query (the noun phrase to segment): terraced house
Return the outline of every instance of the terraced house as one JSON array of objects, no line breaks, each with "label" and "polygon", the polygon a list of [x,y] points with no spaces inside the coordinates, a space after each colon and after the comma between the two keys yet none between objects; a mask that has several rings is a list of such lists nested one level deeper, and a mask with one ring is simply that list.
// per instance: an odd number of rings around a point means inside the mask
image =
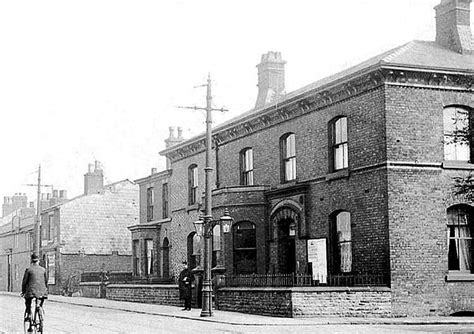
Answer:
[{"label": "terraced house", "polygon": [[[332,314],[353,315],[377,314],[398,316],[409,315],[450,314],[460,311],[474,311],[474,271],[472,234],[474,230],[473,205],[465,197],[452,195],[453,177],[466,175],[474,169],[472,141],[456,140],[462,131],[471,131],[474,108],[474,60],[470,13],[471,0],[443,0],[436,8],[436,41],[413,41],[370,59],[358,65],[289,93],[284,92],[284,61],[278,51],[264,54],[258,67],[258,99],[253,109],[213,129],[213,217],[218,218],[227,207],[234,221],[231,233],[225,236],[216,226],[212,248],[214,272],[226,275],[226,283],[237,275],[254,274],[260,277],[292,277],[291,287],[269,289],[221,287],[216,294],[218,307],[265,314],[299,316]],[[145,270],[145,274],[160,277],[177,275],[183,260],[200,270],[202,241],[195,235],[193,223],[199,218],[204,187],[205,139],[204,135],[171,144],[161,153],[169,162],[167,170],[149,178],[159,179],[159,186],[151,188],[157,198],[164,199],[168,205],[157,205],[152,225],[153,271]],[[147,202],[145,194],[141,199],[142,214]]]}]

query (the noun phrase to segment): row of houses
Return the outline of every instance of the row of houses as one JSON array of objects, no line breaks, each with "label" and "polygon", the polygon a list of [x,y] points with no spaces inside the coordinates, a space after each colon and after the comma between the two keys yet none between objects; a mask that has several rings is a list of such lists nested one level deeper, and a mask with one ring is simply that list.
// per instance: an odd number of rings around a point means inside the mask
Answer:
[{"label": "row of houses", "polygon": [[[237,303],[243,311],[255,311],[259,307],[274,310],[284,304],[293,307],[293,312],[313,311],[324,293],[338,300],[359,298],[355,307],[364,308],[364,298],[375,298],[372,307],[383,307],[385,313],[393,316],[443,314],[474,310],[473,206],[468,197],[453,194],[453,177],[467,177],[474,168],[472,139],[462,140],[462,135],[471,131],[474,108],[474,44],[471,31],[470,0],[443,0],[436,8],[436,41],[412,41],[348,69],[289,93],[285,92],[285,62],[279,52],[267,52],[258,65],[258,97],[254,108],[214,128],[212,140],[212,216],[216,221],[227,209],[234,220],[231,232],[225,235],[219,225],[214,226],[211,251],[213,273],[228,277],[282,275],[311,278],[319,284],[329,286],[329,277],[382,277],[383,289],[344,290],[345,297],[340,299],[341,290],[285,290],[292,302],[283,303],[275,298],[283,290],[245,290],[219,289],[220,306],[230,309]],[[91,169],[85,176],[86,183],[84,195],[42,211],[42,251],[54,285],[79,271],[97,268],[131,270],[136,281],[169,282],[177,277],[185,260],[199,277],[203,266],[203,240],[197,235],[193,224],[202,215],[205,166],[205,134],[185,140],[180,129],[171,129],[165,148],[160,153],[167,161],[166,169],[131,182],[126,180],[104,188],[100,182],[100,168]],[[124,227],[125,233],[113,234],[119,225]],[[99,220],[97,212],[105,213]]]},{"label": "row of houses", "polygon": [[[95,164],[90,164],[88,170],[84,175],[84,193],[68,200],[65,190],[55,190],[50,194],[43,194],[40,200],[40,248],[41,264],[47,268],[50,294],[70,293],[72,284],[77,289],[81,274],[90,271],[116,271],[131,272],[131,247],[128,226],[135,224],[138,220],[138,188],[135,183],[127,179],[104,186],[104,173],[100,163],[96,160]],[[29,264],[30,255],[34,248],[36,216],[36,210],[33,202],[26,207],[27,198],[24,193],[4,198],[3,213],[8,213],[1,218],[0,229],[0,291],[20,291],[23,273]]]}]

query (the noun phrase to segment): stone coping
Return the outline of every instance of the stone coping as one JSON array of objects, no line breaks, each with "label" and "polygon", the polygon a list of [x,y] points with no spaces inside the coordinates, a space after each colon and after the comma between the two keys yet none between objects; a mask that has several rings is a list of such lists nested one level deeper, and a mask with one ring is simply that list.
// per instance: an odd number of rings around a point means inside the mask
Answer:
[{"label": "stone coping", "polygon": [[138,288],[148,288],[153,289],[151,288],[170,289],[174,289],[178,288],[178,285],[174,284],[170,285],[170,284],[165,285],[163,284],[111,284],[107,285],[107,288],[131,288],[129,289]]},{"label": "stone coping", "polygon": [[391,289],[388,287],[221,287],[218,291],[260,291],[264,292],[273,291],[299,292],[314,292],[318,293],[323,292],[391,292]]},{"label": "stone coping", "polygon": [[79,282],[79,285],[82,286],[99,286],[105,284],[101,282]]}]

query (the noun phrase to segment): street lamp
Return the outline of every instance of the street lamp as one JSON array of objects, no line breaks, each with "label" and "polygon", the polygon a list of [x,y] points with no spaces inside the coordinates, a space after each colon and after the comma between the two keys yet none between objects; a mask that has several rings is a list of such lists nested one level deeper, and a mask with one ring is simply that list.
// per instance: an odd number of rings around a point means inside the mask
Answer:
[{"label": "street lamp", "polygon": [[218,220],[212,220],[212,216],[208,215],[200,217],[198,221],[194,222],[196,233],[199,237],[204,237],[204,272],[202,292],[202,304],[201,317],[207,317],[212,316],[212,292],[211,269],[211,258],[210,253],[213,230],[216,225],[221,225],[224,233],[229,233],[232,225],[233,219],[229,214],[228,210],[225,208],[224,215]]}]

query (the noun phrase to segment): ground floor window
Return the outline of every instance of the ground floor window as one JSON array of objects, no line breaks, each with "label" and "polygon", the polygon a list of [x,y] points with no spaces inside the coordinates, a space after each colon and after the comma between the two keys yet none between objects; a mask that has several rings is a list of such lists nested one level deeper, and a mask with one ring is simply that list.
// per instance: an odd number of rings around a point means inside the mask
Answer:
[{"label": "ground floor window", "polygon": [[473,257],[472,236],[473,232],[472,211],[472,207],[465,205],[458,205],[448,209],[448,269],[453,271],[468,272],[473,272]]},{"label": "ground floor window", "polygon": [[139,252],[139,240],[133,240],[132,245],[132,258],[133,272],[134,276],[140,276],[140,270],[139,259],[140,261]]},{"label": "ground floor window", "polygon": [[234,252],[234,270],[235,274],[248,274],[256,272],[256,233],[255,224],[248,222],[241,222],[234,225],[233,228]]},{"label": "ground floor window", "polygon": [[153,273],[153,267],[154,257],[153,255],[154,251],[153,240],[151,239],[146,239],[145,242],[145,265],[146,275],[152,275]]},{"label": "ground floor window", "polygon": [[348,273],[352,271],[352,246],[351,223],[351,217],[349,212],[345,211],[341,211],[332,216],[333,233],[332,237],[333,265],[335,273]]}]

